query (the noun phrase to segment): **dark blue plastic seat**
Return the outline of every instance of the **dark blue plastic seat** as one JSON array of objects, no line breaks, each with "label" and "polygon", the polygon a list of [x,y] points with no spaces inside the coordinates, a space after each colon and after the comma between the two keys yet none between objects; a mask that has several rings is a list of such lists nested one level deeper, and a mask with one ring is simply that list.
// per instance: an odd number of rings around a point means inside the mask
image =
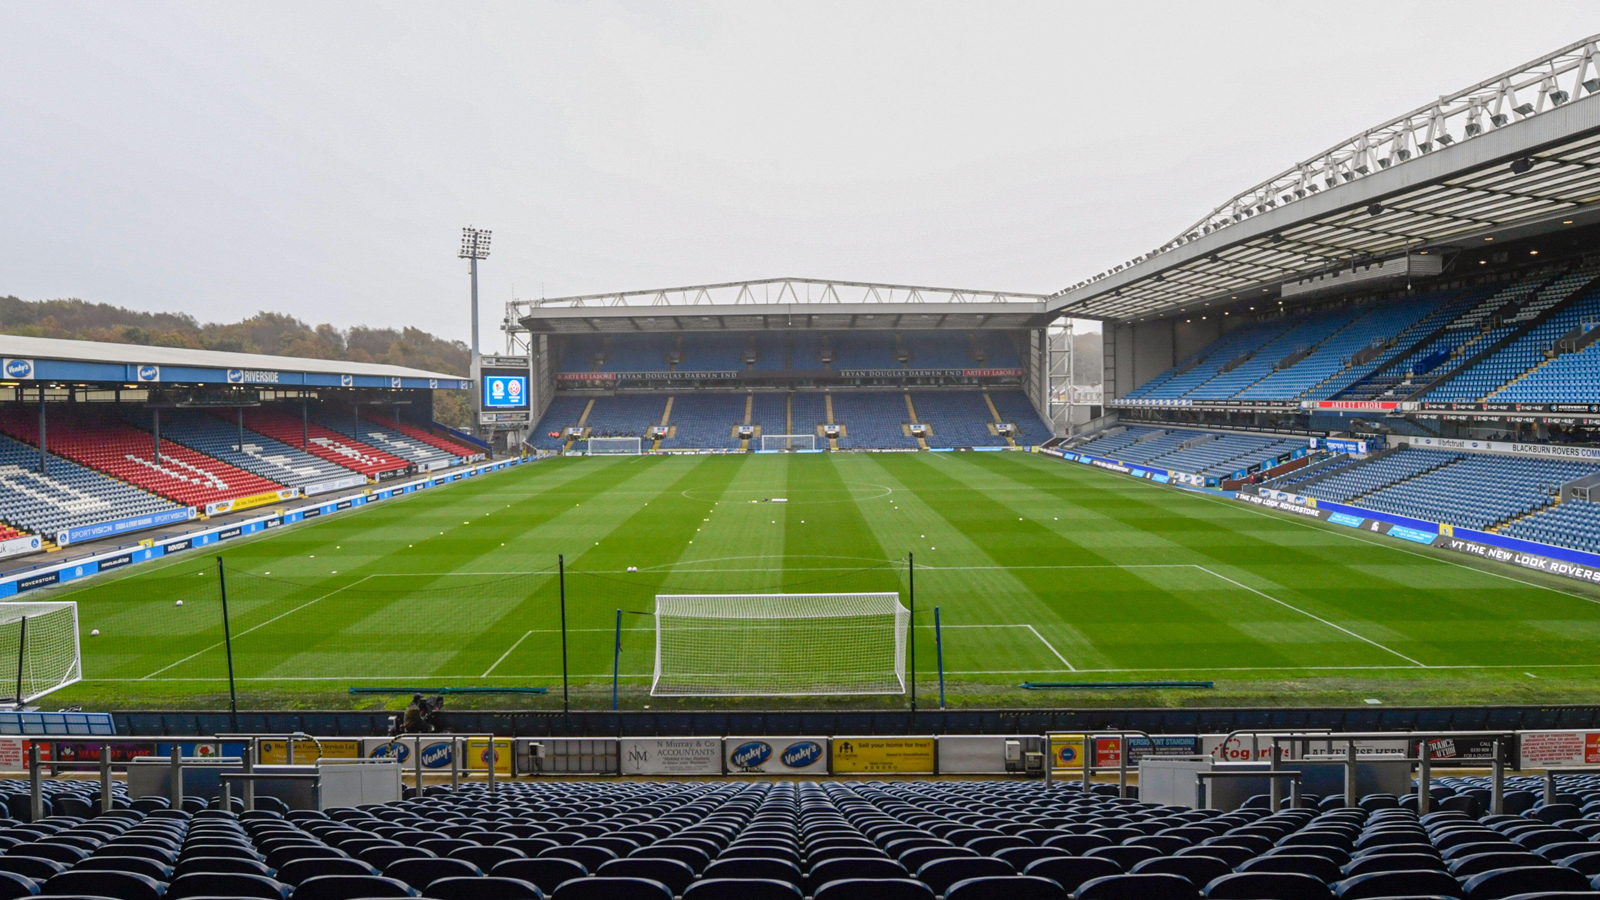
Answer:
[{"label": "dark blue plastic seat", "polygon": [[803,895],[799,886],[792,882],[776,879],[740,878],[702,878],[695,881],[683,892],[682,900],[802,900]]},{"label": "dark blue plastic seat", "polygon": [[426,892],[430,900],[544,900],[544,895],[534,884],[516,879],[487,876],[446,878],[432,883]]},{"label": "dark blue plastic seat", "polygon": [[325,875],[311,878],[297,885],[292,895],[293,900],[365,900],[369,898],[402,898],[419,896],[417,892],[408,885],[396,879],[381,876],[363,875]]},{"label": "dark blue plastic seat", "polygon": [[1207,900],[1331,900],[1333,894],[1326,883],[1312,875],[1297,873],[1257,871],[1233,873],[1221,876],[1206,885],[1204,892]]},{"label": "dark blue plastic seat", "polygon": [[944,900],[994,900],[999,897],[1008,900],[1066,900],[1068,894],[1053,880],[1035,876],[1018,875],[973,878],[955,882],[943,895]]},{"label": "dark blue plastic seat", "polygon": [[194,873],[180,876],[170,884],[165,895],[170,900],[205,897],[254,898],[261,900],[287,900],[293,888],[276,880],[259,874],[219,873]]},{"label": "dark blue plastic seat", "polygon": [[912,878],[895,879],[844,879],[827,882],[815,890],[812,900],[935,900],[934,892],[925,884]]},{"label": "dark blue plastic seat", "polygon": [[1074,900],[1198,900],[1200,892],[1188,879],[1181,876],[1162,873],[1126,874],[1101,877],[1084,883],[1073,894]]}]

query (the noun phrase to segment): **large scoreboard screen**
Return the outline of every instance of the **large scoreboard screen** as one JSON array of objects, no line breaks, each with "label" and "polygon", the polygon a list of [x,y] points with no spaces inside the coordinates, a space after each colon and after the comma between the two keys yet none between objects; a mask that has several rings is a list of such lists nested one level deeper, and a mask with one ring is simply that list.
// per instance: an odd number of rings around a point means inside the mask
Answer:
[{"label": "large scoreboard screen", "polygon": [[487,410],[525,410],[529,408],[528,387],[528,378],[524,375],[483,374],[482,387],[483,408]]}]

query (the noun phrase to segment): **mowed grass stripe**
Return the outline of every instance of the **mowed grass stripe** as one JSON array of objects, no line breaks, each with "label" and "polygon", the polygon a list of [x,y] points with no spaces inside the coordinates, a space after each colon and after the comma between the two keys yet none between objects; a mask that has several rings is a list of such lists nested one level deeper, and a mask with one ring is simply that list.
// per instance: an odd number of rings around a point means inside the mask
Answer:
[{"label": "mowed grass stripe", "polygon": [[[1081,577],[1099,590],[1065,584],[1061,573],[1024,569],[1016,576],[1050,606],[1114,666],[1145,667],[1167,661],[1207,660],[1216,665],[1240,664],[1241,659],[1260,665],[1393,663],[1393,654],[1385,653],[1355,635],[1309,617],[1295,609],[1272,602],[1200,569],[1127,568],[1094,570]],[[984,519],[995,522],[992,554],[1000,563],[1021,564],[1023,552],[1049,559],[1048,545],[1062,537],[1061,523],[1021,498],[1038,498],[1026,492],[996,491],[993,500],[982,490],[996,479],[991,471],[961,456],[947,461],[937,475],[972,479],[971,494],[956,501],[983,509]],[[1142,537],[1136,558],[1148,563],[1188,565],[1193,561],[1182,550],[1157,535],[1135,531],[1099,516],[1080,516],[1092,520],[1091,531],[1102,533],[1119,528]],[[1012,541],[1005,532],[1012,529],[1029,537]],[[952,502],[943,493],[935,502]],[[1083,602],[1098,595],[1101,603]]]},{"label": "mowed grass stripe", "polygon": [[[1048,488],[1054,492],[1108,493],[1107,510],[1143,507],[1157,510],[1173,539],[1212,561],[1205,564],[1222,574],[1343,625],[1367,637],[1431,665],[1588,662],[1590,655],[1587,641],[1571,638],[1571,628],[1539,628],[1541,622],[1600,624],[1600,607],[1568,594],[1549,591],[1391,546],[1369,544],[1344,527],[1262,515],[1248,507],[1115,476],[1036,456],[1027,465],[1049,480],[1057,467],[1067,469],[1073,485]],[[1232,540],[1189,538],[1219,528],[1234,530]],[[1397,556],[1395,564],[1373,565],[1372,557]],[[1517,642],[1502,640],[1508,626],[1519,630]]]},{"label": "mowed grass stripe", "polygon": [[[1231,572],[1208,550],[1220,546],[1234,549],[1243,538],[1231,529],[1201,520],[1191,521],[1188,528],[1164,532],[1134,528],[1119,517],[1105,514],[1141,505],[1134,500],[1111,504],[1085,503],[1077,505],[1077,517],[1093,523],[1082,531],[1093,538],[1121,529],[1141,535],[1136,558],[1197,567],[1186,575],[1197,581],[1167,594],[1212,618],[1233,623],[1233,627],[1269,647],[1275,655],[1293,661],[1316,660],[1321,665],[1393,664],[1397,661],[1420,666],[1419,660],[1372,633],[1390,637],[1383,627],[1370,623],[1344,624],[1307,605],[1306,600],[1277,583],[1251,584],[1249,575]],[[979,456],[962,459],[961,464],[984,470],[989,475],[980,482],[998,498],[1020,512],[1036,516],[1045,527],[1058,527],[1058,521],[1020,500],[1025,495],[998,487],[1025,482],[1018,477],[1027,469],[1016,465],[998,467]],[[1151,582],[1165,574],[1146,568],[1133,568],[1134,574]],[[1231,643],[1238,655],[1260,655],[1257,649],[1246,644]],[[1088,481],[1089,487],[1099,487],[1093,480],[1098,472],[1072,472]],[[1062,492],[1053,485],[1041,495],[1060,499]],[[1199,634],[1189,647],[1204,647],[1210,642]],[[1218,592],[1233,599],[1226,603],[1216,599]],[[1114,558],[1127,556],[1125,551],[1108,555]]]},{"label": "mowed grass stripe", "polygon": [[[394,529],[399,533],[390,553],[346,571],[324,551],[315,562],[328,573],[315,594],[308,587],[295,590],[278,602],[257,609],[258,622],[242,616],[235,624],[235,661],[239,673],[256,677],[320,675],[355,678],[405,674],[430,675],[439,671],[462,644],[508,606],[524,598],[514,596],[470,597],[448,583],[452,576],[414,574],[405,578],[384,577],[414,566],[416,557],[427,561],[434,572],[448,572],[477,556],[473,537],[462,538],[472,519],[460,500],[442,491],[435,503],[423,505]],[[654,475],[654,466],[625,470],[609,465],[582,476],[602,496],[609,485],[647,483]],[[214,643],[189,662],[164,673],[167,677],[215,673],[223,649]],[[532,533],[549,527],[565,533],[574,530],[566,525],[551,525],[571,513],[552,504],[539,509],[521,527]],[[419,529],[431,530],[435,543],[421,536]],[[262,589],[271,589],[279,583],[260,579]],[[312,565],[309,554],[300,567]]]}]

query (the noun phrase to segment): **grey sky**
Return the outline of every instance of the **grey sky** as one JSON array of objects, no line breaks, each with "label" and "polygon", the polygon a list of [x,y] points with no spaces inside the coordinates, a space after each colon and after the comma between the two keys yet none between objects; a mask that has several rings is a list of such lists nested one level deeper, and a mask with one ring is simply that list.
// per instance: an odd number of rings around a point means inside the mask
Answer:
[{"label": "grey sky", "polygon": [[466,274],[453,254],[462,224],[494,228],[494,256],[483,266],[484,346],[493,348],[505,299],[788,275],[1033,291],[1053,291],[1165,240],[1231,194],[1363,128],[1599,30],[1600,3],[1085,3],[73,3],[0,1],[0,291],[32,299],[70,296],[229,321],[263,308],[339,325],[412,325],[464,339]]}]

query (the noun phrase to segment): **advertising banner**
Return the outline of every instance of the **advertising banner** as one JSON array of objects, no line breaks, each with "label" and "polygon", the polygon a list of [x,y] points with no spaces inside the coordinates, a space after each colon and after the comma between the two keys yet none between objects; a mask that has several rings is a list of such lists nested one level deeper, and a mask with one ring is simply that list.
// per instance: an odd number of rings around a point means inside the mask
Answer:
[{"label": "advertising banner", "polygon": [[885,738],[862,737],[858,738],[835,738],[831,741],[834,774],[900,773],[905,774],[931,774],[935,772],[935,738]]},{"label": "advertising banner", "polygon": [[1519,768],[1542,768],[1568,766],[1589,765],[1600,763],[1600,733],[1577,731],[1554,731],[1550,732],[1524,732],[1519,735]]},{"label": "advertising banner", "polygon": [[[1139,760],[1149,756],[1190,756],[1199,753],[1198,737],[1186,735],[1154,735],[1155,744],[1153,750],[1149,740],[1142,737],[1132,736],[1128,738],[1129,751],[1128,766],[1135,766]],[[1115,768],[1121,766],[1122,738],[1099,738],[1095,746],[1095,766]]]},{"label": "advertising banner", "polygon": [[148,514],[64,529],[57,533],[57,544],[63,546],[117,535],[123,533],[192,520],[196,514],[195,508],[187,507],[179,509],[165,510]]},{"label": "advertising banner", "polygon": [[827,774],[828,766],[825,737],[728,737],[723,740],[723,758],[726,771],[731,774]]},{"label": "advertising banner", "polygon": [[1074,770],[1081,771],[1084,767],[1084,747],[1085,739],[1083,734],[1050,734],[1049,738],[1050,744],[1050,766],[1056,770]]},{"label": "advertising banner", "polygon": [[[336,759],[355,759],[361,757],[361,742],[357,740],[322,740],[320,754],[317,744],[310,740],[300,739],[293,742],[293,765],[312,764],[321,758]],[[287,740],[263,740],[258,743],[260,757],[259,762],[263,764],[290,764]]]},{"label": "advertising banner", "polygon": [[299,490],[291,487],[279,490],[264,492],[234,499],[214,502],[206,504],[206,515],[214,515],[229,512],[236,512],[257,507],[294,499],[299,496]]},{"label": "advertising banner", "polygon": [[684,738],[680,739],[624,738],[621,742],[621,771],[623,775],[676,775],[693,776],[720,775],[722,771],[722,740],[715,738]]},{"label": "advertising banner", "polygon": [[359,474],[350,475],[311,484],[301,488],[306,496],[313,496],[334,491],[357,487],[366,484],[366,477]]},{"label": "advertising banner", "polygon": [[466,747],[467,767],[468,771],[486,771],[492,758],[495,774],[511,775],[514,759],[512,751],[512,742],[510,738],[494,738],[492,752],[489,740],[482,738],[468,738]]},{"label": "advertising banner", "polygon": [[403,738],[394,740],[379,738],[367,738],[361,740],[361,754],[364,758],[375,759],[396,759],[404,767],[412,764],[412,756],[418,743],[416,738]]},{"label": "advertising banner", "polygon": [[19,537],[0,542],[0,558],[41,550],[42,543],[40,538],[36,535],[24,535]]}]

